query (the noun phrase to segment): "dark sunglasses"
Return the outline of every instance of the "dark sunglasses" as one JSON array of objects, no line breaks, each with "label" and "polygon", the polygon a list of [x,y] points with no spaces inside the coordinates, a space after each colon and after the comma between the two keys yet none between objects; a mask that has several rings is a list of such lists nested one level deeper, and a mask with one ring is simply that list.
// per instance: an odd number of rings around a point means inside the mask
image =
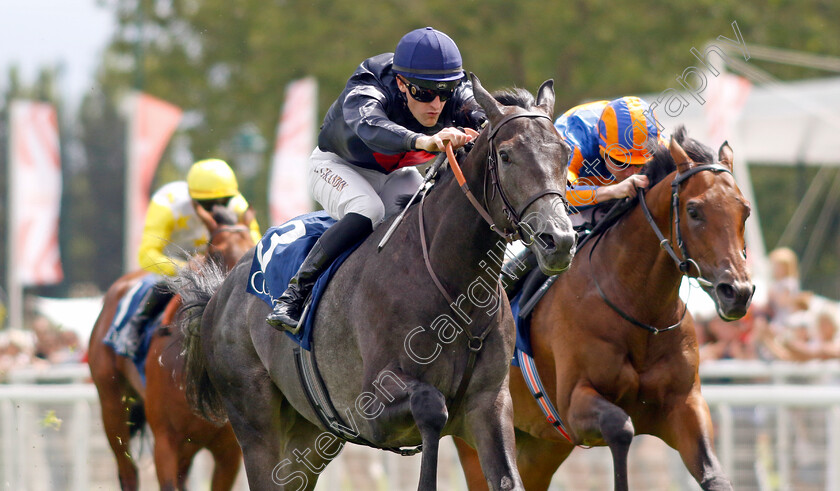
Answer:
[{"label": "dark sunglasses", "polygon": [[197,203],[208,212],[212,212],[213,206],[219,205],[225,207],[227,206],[232,197],[225,197],[221,198],[200,200],[196,200]]},{"label": "dark sunglasses", "polygon": [[441,102],[445,102],[453,96],[454,92],[454,87],[450,89],[440,90],[425,88],[413,83],[401,76],[399,76],[400,80],[407,86],[408,92],[412,98],[419,102],[424,103],[432,102],[436,97],[440,97]]}]

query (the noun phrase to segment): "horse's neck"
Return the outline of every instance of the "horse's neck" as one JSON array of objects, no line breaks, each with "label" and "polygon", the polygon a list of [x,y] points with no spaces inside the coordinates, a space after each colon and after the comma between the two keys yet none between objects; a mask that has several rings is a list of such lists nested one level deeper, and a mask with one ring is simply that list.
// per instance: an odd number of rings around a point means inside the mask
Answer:
[{"label": "horse's neck", "polygon": [[[505,242],[500,236],[491,230],[489,224],[484,220],[470,203],[454,178],[442,188],[433,193],[426,199],[424,211],[425,231],[429,249],[429,258],[434,270],[453,298],[466,293],[467,288],[479,278],[495,289],[500,274]],[[477,145],[470,158],[462,162],[463,170],[471,190],[480,204],[484,202],[483,188],[484,162],[479,156],[485,155]]]},{"label": "horse's neck", "polygon": [[[637,205],[605,235],[601,243],[594,252],[593,263],[602,265],[593,267],[598,271],[614,271],[614,282],[624,295],[634,299],[647,310],[672,311],[679,294],[681,274],[670,255],[660,246],[659,240],[645,216],[641,205]],[[645,197],[647,205],[656,224],[664,236],[671,241],[670,206],[670,188],[667,180],[648,192]]]}]

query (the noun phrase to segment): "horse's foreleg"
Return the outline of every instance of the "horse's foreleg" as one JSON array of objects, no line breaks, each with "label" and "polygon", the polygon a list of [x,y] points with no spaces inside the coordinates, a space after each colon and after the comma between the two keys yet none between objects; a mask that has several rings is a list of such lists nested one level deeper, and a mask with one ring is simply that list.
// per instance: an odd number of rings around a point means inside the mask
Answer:
[{"label": "horse's foreleg", "polygon": [[484,478],[479,459],[478,453],[462,439],[458,437],[453,437],[454,442],[459,456],[460,463],[464,473],[469,491],[484,491],[488,489],[487,484]]},{"label": "horse's foreleg", "polygon": [[688,470],[704,490],[732,490],[732,485],[725,475],[713,449],[713,433],[710,413],[707,404],[697,390],[688,396],[685,404],[680,404],[670,411],[666,419],[667,427],[659,433],[665,442],[677,450]]},{"label": "horse's foreleg", "polygon": [[179,483],[178,469],[179,461],[177,449],[177,444],[171,441],[170,434],[163,432],[156,428],[154,443],[154,456],[155,468],[161,491],[168,491],[178,489]]},{"label": "horse's foreleg", "polygon": [[423,448],[418,489],[423,490],[436,490],[437,478],[438,452],[441,432],[445,426],[448,416],[445,398],[441,392],[430,385],[423,383],[419,383],[411,389],[410,404],[410,409],[413,417],[421,434]]},{"label": "horse's foreleg", "polygon": [[214,467],[211,486],[211,491],[228,491],[232,489],[235,483],[241,463],[242,457],[242,452],[230,426],[228,425],[220,431],[220,433],[209,448],[214,458]]},{"label": "horse's foreleg", "polygon": [[554,474],[562,463],[569,455],[574,448],[570,443],[545,440],[535,437],[530,434],[517,430],[516,433],[517,463],[525,488],[530,491],[535,490],[548,490]]},{"label": "horse's foreleg", "polygon": [[[515,429],[517,454],[515,459],[526,490],[547,490],[554,474],[557,469],[568,456],[574,448],[571,444],[561,443],[541,439]],[[483,476],[477,452],[464,441],[456,437],[454,439],[469,491],[483,491],[488,489],[487,484]]]},{"label": "horse's foreleg", "polygon": [[130,451],[131,422],[132,406],[140,402],[127,395],[127,390],[121,381],[123,377],[108,365],[102,363],[98,365],[91,364],[92,377],[95,383],[99,395],[103,425],[109,444],[117,462],[117,470],[121,490],[133,491],[139,488],[137,468]]},{"label": "horse's foreleg", "polygon": [[513,408],[506,382],[500,391],[478,393],[465,401],[465,407],[469,409],[467,415],[468,430],[477,451],[486,482],[490,489],[499,490],[524,489],[515,460],[515,444],[513,426]]},{"label": "horse's foreleg", "polygon": [[628,470],[627,459],[630,446],[635,433],[635,429],[629,416],[624,410],[605,399],[591,387],[578,388],[573,394],[569,411],[569,422],[579,440],[583,443],[598,443],[601,439],[609,446],[613,458],[614,472],[614,490],[619,491],[628,491]]}]

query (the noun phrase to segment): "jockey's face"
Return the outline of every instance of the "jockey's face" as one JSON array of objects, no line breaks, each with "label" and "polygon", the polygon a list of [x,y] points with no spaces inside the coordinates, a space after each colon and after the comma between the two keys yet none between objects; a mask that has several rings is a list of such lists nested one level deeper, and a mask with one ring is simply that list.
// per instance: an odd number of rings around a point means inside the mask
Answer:
[{"label": "jockey's face", "polygon": [[641,172],[644,167],[643,165],[626,164],[608,156],[602,151],[601,156],[606,159],[608,169],[614,177],[614,183],[622,182],[629,177],[638,173]]},{"label": "jockey's face", "polygon": [[431,102],[420,102],[416,100],[408,93],[408,89],[401,79],[401,77],[397,77],[397,82],[399,90],[406,95],[406,99],[409,110],[416,120],[422,125],[426,127],[431,127],[435,126],[446,103],[441,101],[439,96],[435,97]]}]

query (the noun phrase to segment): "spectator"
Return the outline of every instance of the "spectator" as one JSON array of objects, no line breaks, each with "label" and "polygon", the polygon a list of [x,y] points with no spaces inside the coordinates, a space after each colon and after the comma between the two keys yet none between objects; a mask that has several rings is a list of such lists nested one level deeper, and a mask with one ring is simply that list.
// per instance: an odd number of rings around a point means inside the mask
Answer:
[{"label": "spectator", "polygon": [[699,348],[701,362],[710,360],[727,359],[757,359],[757,351],[751,335],[750,325],[747,318],[736,321],[728,322],[716,316],[709,319],[706,323],[709,341]]},{"label": "spectator", "polygon": [[4,380],[9,372],[17,368],[32,365],[34,358],[34,342],[32,333],[18,329],[9,329],[0,333],[0,381]]},{"label": "spectator", "polygon": [[[837,335],[840,328],[835,309],[827,305],[820,309],[813,321],[807,323],[808,317],[801,317],[802,321],[791,324],[786,333],[781,336],[774,336],[770,330],[766,329],[761,332],[761,340],[778,359],[788,361],[801,361],[835,359],[840,358],[840,340]],[[810,334],[813,325],[814,335]]]},{"label": "spectator", "polygon": [[788,317],[795,309],[795,303],[800,293],[800,282],[798,268],[798,260],[796,255],[790,248],[777,248],[769,254],[772,271],[772,279],[769,286],[767,312],[769,318],[770,326],[777,334],[782,331],[787,324]]}]

